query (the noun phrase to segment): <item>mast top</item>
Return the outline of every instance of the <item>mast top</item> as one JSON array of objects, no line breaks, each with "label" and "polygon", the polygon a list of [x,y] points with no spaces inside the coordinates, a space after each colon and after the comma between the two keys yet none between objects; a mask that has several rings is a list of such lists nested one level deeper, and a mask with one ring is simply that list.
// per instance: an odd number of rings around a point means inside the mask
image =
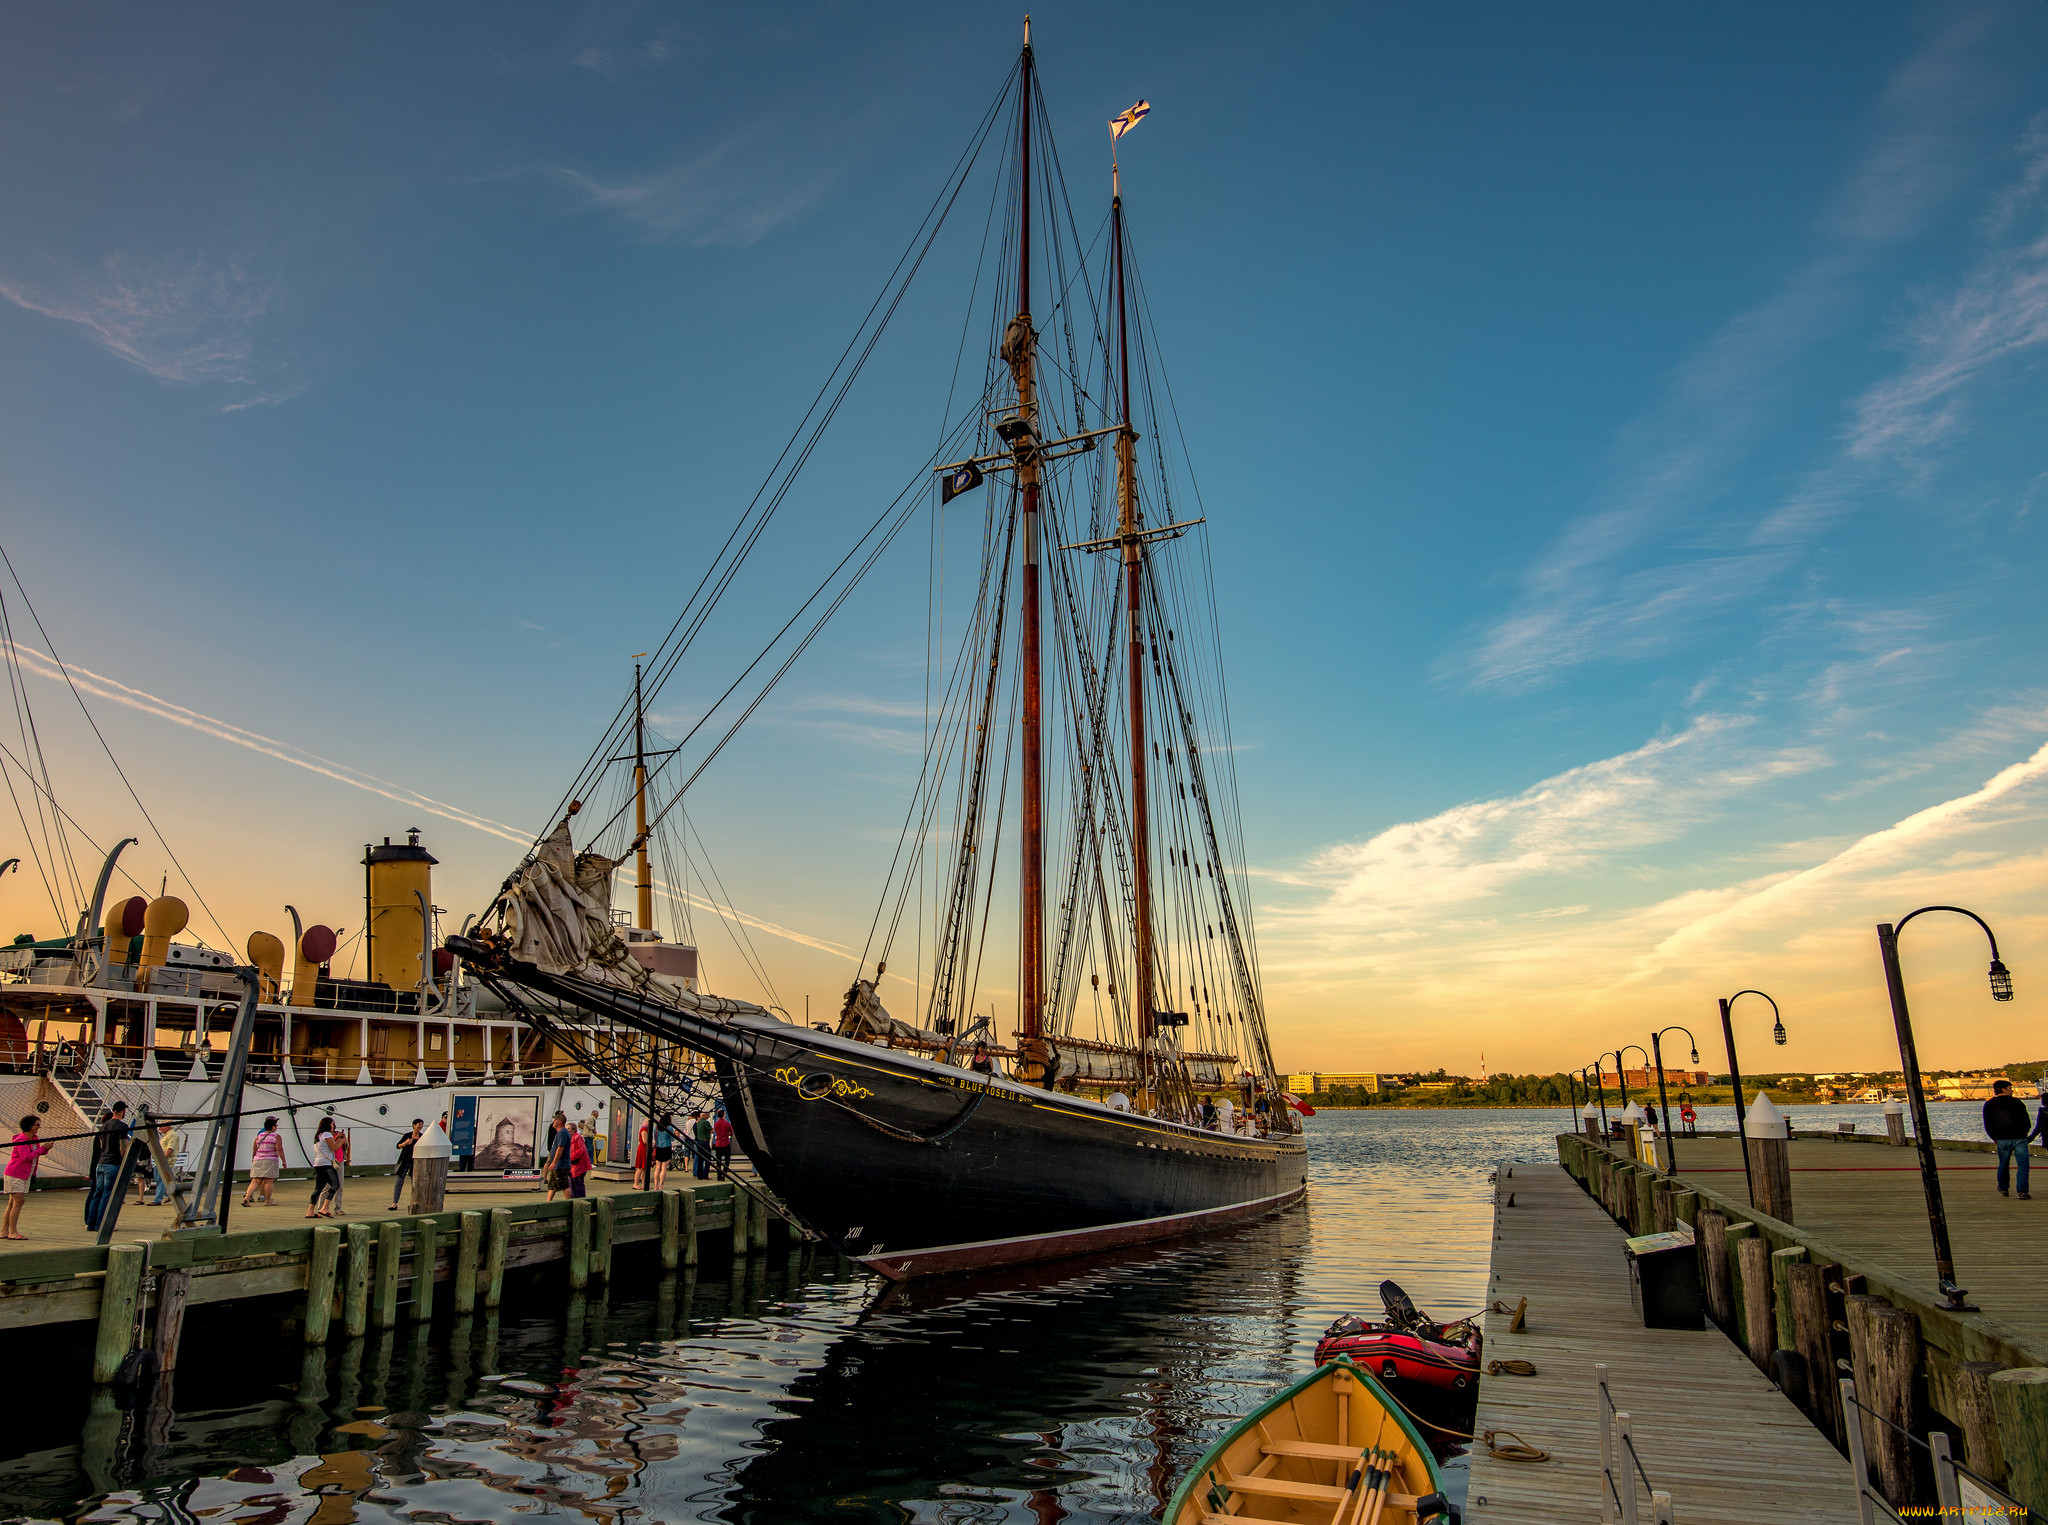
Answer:
[{"label": "mast top", "polygon": [[1023,45],[1028,52],[1031,48],[1030,25],[1030,16],[1027,12],[1024,19],[1024,32]]}]

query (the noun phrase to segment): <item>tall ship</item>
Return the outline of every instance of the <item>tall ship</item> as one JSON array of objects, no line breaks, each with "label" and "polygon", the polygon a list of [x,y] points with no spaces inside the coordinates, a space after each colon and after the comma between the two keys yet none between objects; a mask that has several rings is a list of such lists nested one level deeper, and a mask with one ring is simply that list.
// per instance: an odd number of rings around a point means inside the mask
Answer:
[{"label": "tall ship", "polygon": [[[957,378],[935,450],[785,630],[726,691],[739,718],[705,730],[719,706],[651,767],[640,734],[641,684],[491,907],[445,948],[540,1034],[592,1013],[645,1040],[638,1057],[599,1073],[646,1111],[662,1112],[694,1082],[662,1073],[664,1053],[704,1057],[745,1154],[807,1231],[895,1280],[1064,1256],[1207,1230],[1288,1208],[1306,1191],[1306,1146],[1269,1048],[1239,816],[1210,543],[1146,309],[1115,145],[1150,109],[1142,102],[1113,120],[1107,217],[1082,229],[1052,141],[1027,26],[1023,50],[819,401],[648,666],[649,699],[675,671],[846,395],[951,218],[982,244],[966,321],[988,335],[980,388]],[[759,1005],[702,993],[636,959],[614,923],[612,881],[632,861],[644,886],[648,846],[696,779],[912,518],[930,511],[933,547],[974,545],[960,572],[972,595],[933,615],[922,763],[878,897],[872,933],[836,1021],[808,1023]],[[638,747],[631,800],[582,814],[595,772]],[[987,219],[954,216],[988,182]],[[971,346],[946,335],[946,363]]]}]

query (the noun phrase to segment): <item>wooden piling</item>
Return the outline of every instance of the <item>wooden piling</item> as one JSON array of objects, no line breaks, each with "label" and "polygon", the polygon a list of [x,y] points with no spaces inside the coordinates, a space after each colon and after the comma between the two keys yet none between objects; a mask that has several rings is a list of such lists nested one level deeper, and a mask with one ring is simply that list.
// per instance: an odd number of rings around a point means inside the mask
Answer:
[{"label": "wooden piling", "polygon": [[[1873,1308],[1891,1306],[1888,1299],[1870,1294],[1845,1294],[1843,1301],[1843,1319],[1849,1344],[1851,1365],[1849,1375],[1855,1385],[1860,1403],[1875,1408],[1871,1356],[1876,1340],[1869,1316]],[[1878,1434],[1880,1427],[1872,1413],[1863,1413],[1858,1416],[1863,1454],[1874,1466],[1878,1451]]]},{"label": "wooden piling", "polygon": [[2037,1513],[2048,1512],[2048,1368],[2025,1367],[2001,1370],[1991,1375],[1988,1381],[2000,1439],[2008,1467],[2006,1490]]},{"label": "wooden piling", "polygon": [[590,1268],[593,1212],[590,1198],[577,1198],[570,1201],[570,1238],[568,1264],[568,1282],[571,1289],[582,1290],[588,1286]]},{"label": "wooden piling", "polygon": [[685,1268],[695,1268],[699,1263],[700,1250],[698,1235],[698,1206],[696,1193],[691,1191],[682,1194],[680,1227],[682,1254],[682,1262]]},{"label": "wooden piling", "polygon": [[1791,1351],[1797,1350],[1787,1278],[1787,1266],[1805,1258],[1806,1252],[1804,1246],[1791,1246],[1772,1252],[1771,1257],[1771,1276],[1776,1348]]},{"label": "wooden piling", "polygon": [[347,1254],[343,1298],[344,1333],[352,1339],[361,1337],[367,1331],[369,1315],[370,1257],[371,1230],[368,1223],[348,1224],[345,1231]]},{"label": "wooden piling", "polygon": [[478,1263],[483,1232],[483,1214],[476,1211],[465,1211],[460,1214],[458,1232],[451,1275],[451,1299],[453,1309],[457,1314],[467,1316],[474,1312],[476,1302]]},{"label": "wooden piling", "polygon": [[330,1224],[317,1226],[312,1233],[303,1328],[304,1343],[310,1346],[324,1345],[333,1311],[335,1281],[342,1245],[341,1228]]},{"label": "wooden piling", "polygon": [[509,1247],[511,1217],[509,1209],[501,1207],[490,1209],[483,1279],[483,1298],[486,1309],[496,1309],[501,1303],[503,1279]]},{"label": "wooden piling", "polygon": [[1650,1234],[1657,1230],[1656,1195],[1656,1185],[1664,1179],[1652,1169],[1642,1168],[1635,1173],[1636,1193],[1634,1221],[1637,1234]]},{"label": "wooden piling", "polygon": [[1699,1209],[1699,1198],[1697,1192],[1689,1189],[1674,1191],[1671,1196],[1673,1219],[1696,1229]]},{"label": "wooden piling", "polygon": [[1770,1372],[1772,1354],[1776,1346],[1776,1329],[1773,1314],[1773,1283],[1769,1244],[1753,1232],[1736,1241],[1738,1268],[1740,1273],[1747,1349],[1753,1362],[1762,1370]]},{"label": "wooden piling", "polygon": [[1761,1212],[1787,1223],[1794,1222],[1789,1161],[1789,1140],[1781,1138],[1750,1138],[1747,1143],[1750,1172],[1755,1194],[1754,1206]]},{"label": "wooden piling", "polygon": [[438,1255],[438,1224],[431,1217],[418,1219],[412,1281],[412,1318],[422,1322],[431,1321],[434,1299],[436,1270]]},{"label": "wooden piling", "polygon": [[1917,1316],[1907,1310],[1873,1303],[1865,1314],[1873,1338],[1870,1355],[1871,1387],[1867,1393],[1859,1384],[1858,1399],[1886,1421],[1877,1425],[1877,1443],[1873,1453],[1880,1484],[1888,1501],[1897,1509],[1918,1502],[1913,1447],[1909,1433],[1916,1424],[1916,1391],[1921,1348]]},{"label": "wooden piling", "polygon": [[398,1296],[402,1227],[396,1219],[386,1219],[378,1225],[370,1323],[378,1330],[392,1329],[397,1321]]},{"label": "wooden piling", "polygon": [[1674,1185],[1668,1177],[1659,1177],[1653,1184],[1653,1212],[1655,1231],[1660,1232],[1672,1232],[1676,1226],[1676,1218],[1673,1205]]},{"label": "wooden piling", "polygon": [[613,1198],[607,1196],[594,1199],[594,1229],[591,1261],[593,1273],[607,1280],[610,1278],[612,1248],[615,1240],[616,1224],[616,1205]]},{"label": "wooden piling", "polygon": [[1701,1258],[1705,1298],[1709,1316],[1726,1331],[1734,1328],[1729,1269],[1726,1216],[1717,1210],[1707,1209],[1699,1213],[1696,1228],[1698,1250]]},{"label": "wooden piling", "polygon": [[752,1198],[735,1184],[732,1188],[731,1206],[732,1210],[731,1241],[732,1254],[737,1259],[744,1259],[748,1254],[751,1240],[748,1223]]},{"label": "wooden piling", "polygon": [[680,1258],[681,1192],[672,1188],[662,1191],[660,1202],[660,1262],[664,1270],[676,1270]]},{"label": "wooden piling", "polygon": [[160,1373],[168,1374],[176,1369],[191,1281],[189,1270],[177,1269],[159,1273],[157,1283],[154,1346]]},{"label": "wooden piling", "polygon": [[1809,1414],[1822,1433],[1839,1445],[1842,1441],[1827,1303],[1825,1267],[1807,1262],[1792,1262],[1787,1265],[1787,1280],[1792,1310],[1796,1350],[1807,1366]]},{"label": "wooden piling", "polygon": [[1954,1364],[1954,1381],[1959,1412],[1956,1416],[1964,1432],[1965,1464],[1995,1484],[2004,1484],[2008,1469],[1998,1430],[1989,1381],[1990,1377],[2004,1368],[1995,1362],[1965,1361]]},{"label": "wooden piling", "polygon": [[749,1253],[763,1253],[767,1247],[771,1213],[766,1200],[755,1199],[749,1217]]},{"label": "wooden piling", "polygon": [[92,1374],[95,1383],[112,1382],[129,1350],[133,1348],[136,1315],[147,1252],[143,1244],[117,1243],[108,1246],[105,1272],[102,1283]]}]

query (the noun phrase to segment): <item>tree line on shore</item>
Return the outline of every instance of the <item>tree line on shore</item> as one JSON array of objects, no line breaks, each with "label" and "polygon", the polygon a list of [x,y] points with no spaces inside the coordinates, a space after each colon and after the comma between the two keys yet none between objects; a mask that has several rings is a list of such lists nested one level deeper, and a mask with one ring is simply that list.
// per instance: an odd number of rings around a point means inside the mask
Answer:
[{"label": "tree line on shore", "polygon": [[[1359,1087],[1333,1087],[1304,1098],[1316,1106],[1338,1108],[1381,1106],[1417,1107],[1554,1106],[1581,1104],[1589,1097],[1578,1073],[1495,1074],[1483,1080],[1449,1075],[1441,1070],[1402,1082],[1388,1078],[1378,1092]],[[1768,1073],[1744,1076],[1745,1093],[1763,1088],[1776,1103],[1811,1104],[1828,1092],[1842,1092],[1845,1083],[1820,1081],[1810,1074]],[[1674,1108],[1683,1097],[1698,1105],[1728,1105],[1733,1098],[1728,1076],[1723,1072],[1707,1085],[1678,1085],[1667,1081],[1665,1089]],[[1989,1067],[1988,1071],[1930,1071],[1937,1076],[1967,1073],[2002,1073],[2029,1091],[2037,1078],[2048,1072],[2048,1059]],[[1901,1072],[1872,1072],[1858,1083],[1882,1086],[1900,1084]],[[1632,1083],[1628,1093],[1631,1099],[1655,1101],[1658,1091],[1654,1081],[1647,1087]],[[1622,1100],[1610,1074],[1605,1081],[1605,1096],[1611,1110],[1619,1110]]]}]

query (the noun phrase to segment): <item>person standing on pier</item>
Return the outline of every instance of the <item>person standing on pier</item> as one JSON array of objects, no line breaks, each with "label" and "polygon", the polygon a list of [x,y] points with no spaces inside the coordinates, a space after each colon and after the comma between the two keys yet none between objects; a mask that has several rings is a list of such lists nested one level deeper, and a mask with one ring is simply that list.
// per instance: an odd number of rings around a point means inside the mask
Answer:
[{"label": "person standing on pier", "polygon": [[714,1130],[711,1124],[700,1111],[692,1114],[691,1133],[691,1143],[693,1158],[693,1176],[697,1179],[707,1179],[710,1171],[712,1139]]},{"label": "person standing on pier", "polygon": [[12,1141],[9,1161],[4,1171],[5,1203],[4,1229],[0,1235],[7,1240],[24,1240],[28,1237],[18,1231],[19,1218],[40,1159],[54,1148],[53,1144],[39,1142],[37,1137],[41,1120],[35,1113],[21,1117],[19,1131]]},{"label": "person standing on pier", "polygon": [[312,1194],[306,1218],[333,1216],[335,1197],[338,1191],[338,1175],[336,1166],[334,1122],[330,1116],[318,1122],[312,1155],[313,1173]]},{"label": "person standing on pier", "polygon": [[673,1119],[670,1114],[665,1113],[655,1120],[652,1137],[652,1161],[649,1178],[649,1190],[660,1190],[664,1186],[668,1167],[673,1158],[675,1137]]},{"label": "person standing on pier", "polygon": [[1996,1187],[2001,1196],[2011,1195],[2008,1183],[2012,1162],[2017,1159],[2017,1186],[2019,1199],[2029,1199],[2029,1137],[2035,1130],[2027,1115],[2024,1104],[2014,1097],[2009,1079],[1994,1082],[1992,1098],[1982,1107],[1985,1132],[1994,1142],[1997,1156]]},{"label": "person standing on pier", "polygon": [[652,1118],[641,1121],[637,1132],[633,1160],[634,1189],[639,1190],[652,1189]]},{"label": "person standing on pier", "polygon": [[394,1174],[392,1210],[398,1209],[405,1181],[412,1176],[414,1168],[414,1149],[424,1132],[424,1119],[412,1119],[410,1130],[399,1138],[397,1149],[397,1161]]},{"label": "person standing on pier", "polygon": [[156,1182],[156,1192],[152,1205],[163,1205],[171,1196],[175,1178],[180,1177],[179,1154],[182,1147],[182,1140],[175,1124],[166,1122],[158,1127],[158,1138],[169,1171]]},{"label": "person standing on pier", "polygon": [[125,1119],[128,1104],[118,1100],[109,1111],[102,1113],[96,1129],[91,1158],[92,1171],[91,1186],[84,1210],[85,1228],[96,1232],[101,1218],[111,1200],[121,1161],[129,1140],[129,1129]]},{"label": "person standing on pier", "polygon": [[591,1125],[586,1121],[585,1129],[569,1128],[566,1137],[566,1148],[569,1195],[572,1199],[585,1197],[587,1189],[587,1178],[592,1168],[593,1154],[587,1132]]},{"label": "person standing on pier", "polygon": [[734,1132],[729,1118],[721,1107],[712,1123],[711,1136],[716,1175],[720,1179],[726,1179],[730,1174],[734,1143]]},{"label": "person standing on pier", "polygon": [[242,1205],[271,1205],[276,1182],[280,1178],[285,1158],[277,1117],[267,1117],[252,1146],[250,1175]]}]

